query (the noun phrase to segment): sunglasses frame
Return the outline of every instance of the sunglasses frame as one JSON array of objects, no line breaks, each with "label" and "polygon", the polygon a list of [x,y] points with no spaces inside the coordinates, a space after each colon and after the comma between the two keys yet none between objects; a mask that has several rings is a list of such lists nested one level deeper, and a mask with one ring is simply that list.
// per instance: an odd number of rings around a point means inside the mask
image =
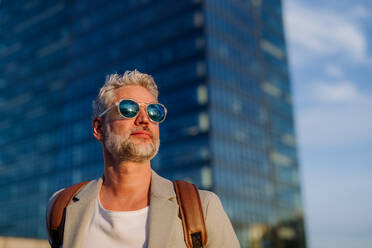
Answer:
[{"label": "sunglasses frame", "polygon": [[[161,123],[166,119],[167,113],[167,108],[162,104],[157,102],[147,103],[138,103],[138,102],[134,100],[129,98],[125,98],[120,100],[109,107],[100,114],[99,113],[98,117],[101,117],[107,113],[116,106],[117,106],[117,110],[120,116],[121,116],[126,119],[130,119],[135,118],[137,117],[140,111],[140,107],[142,106],[146,106],[145,109],[146,114],[149,120],[154,123]],[[133,117],[125,117],[120,111],[120,103],[125,100],[129,100],[134,102],[139,105],[139,110],[135,116]],[[157,104],[163,107],[164,109],[164,118],[159,122],[154,121],[151,119],[147,110],[147,107],[152,104]]]}]

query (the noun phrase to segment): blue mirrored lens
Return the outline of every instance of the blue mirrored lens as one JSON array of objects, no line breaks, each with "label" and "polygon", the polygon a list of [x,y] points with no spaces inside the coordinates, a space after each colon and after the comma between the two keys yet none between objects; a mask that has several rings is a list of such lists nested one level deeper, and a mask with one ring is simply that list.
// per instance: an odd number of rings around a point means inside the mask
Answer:
[{"label": "blue mirrored lens", "polygon": [[122,100],[119,104],[119,110],[122,115],[127,118],[132,118],[136,116],[139,111],[139,105],[135,102],[131,100]]},{"label": "blue mirrored lens", "polygon": [[160,122],[164,120],[165,116],[165,110],[163,106],[159,104],[150,104],[149,106],[148,104],[147,110],[149,117],[152,121],[156,122]]}]

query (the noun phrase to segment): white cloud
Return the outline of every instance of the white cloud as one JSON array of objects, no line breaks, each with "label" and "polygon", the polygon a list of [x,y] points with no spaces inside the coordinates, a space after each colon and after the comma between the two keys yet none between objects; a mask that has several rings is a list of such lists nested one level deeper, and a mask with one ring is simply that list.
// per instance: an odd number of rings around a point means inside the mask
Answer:
[{"label": "white cloud", "polygon": [[299,140],[301,146],[306,147],[330,148],[331,147],[351,147],[355,144],[360,144],[372,141],[372,117],[371,113],[372,105],[372,96],[368,95],[360,90],[353,84],[346,81],[335,83],[316,83],[310,88],[305,89],[308,107],[304,107],[299,111],[296,112]]},{"label": "white cloud", "polygon": [[[366,59],[366,39],[365,35],[359,26],[351,18],[347,18],[343,13],[336,13],[308,6],[301,6],[298,1],[285,1],[285,21],[289,45],[297,46],[301,51],[309,56],[320,56],[336,54],[341,54],[358,62],[364,62]],[[294,55],[295,62],[297,60],[295,55]]]},{"label": "white cloud", "polygon": [[334,64],[327,64],[325,67],[325,73],[329,76],[334,77],[338,77],[336,78],[343,76],[344,73],[342,69],[338,66]]},{"label": "white cloud", "polygon": [[360,18],[362,19],[371,17],[370,16],[370,10],[364,6],[362,5],[357,5],[353,7],[352,8],[350,12],[352,17],[356,18]]},{"label": "white cloud", "polygon": [[352,148],[353,145],[366,143],[372,141],[372,118],[370,114],[371,110],[371,106],[365,106],[358,109],[348,107],[347,109],[339,106],[324,108],[314,108],[298,113],[298,133],[301,146],[308,147],[315,147],[327,149],[334,147],[347,147]]},{"label": "white cloud", "polygon": [[315,99],[323,103],[345,103],[349,102],[349,103],[365,101],[368,97],[364,95],[365,94],[355,87],[355,85],[350,82],[346,81],[343,81],[335,83],[315,83],[313,88]]}]

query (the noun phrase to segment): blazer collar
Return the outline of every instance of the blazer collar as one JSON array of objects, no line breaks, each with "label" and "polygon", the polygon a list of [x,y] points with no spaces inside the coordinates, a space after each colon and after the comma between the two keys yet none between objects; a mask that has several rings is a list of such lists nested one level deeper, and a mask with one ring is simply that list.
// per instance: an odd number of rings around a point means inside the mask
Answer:
[{"label": "blazer collar", "polygon": [[160,176],[154,171],[152,169],[151,187],[150,192],[151,190],[151,195],[162,198],[171,199],[176,197],[175,191],[173,189],[173,184],[171,181]]},{"label": "blazer collar", "polygon": [[[167,247],[170,240],[171,234],[178,215],[178,206],[172,182],[158,175],[153,170],[152,172],[150,195],[149,225],[148,248]],[[101,178],[94,180],[89,183],[75,196],[73,201],[66,209],[66,217],[63,247],[82,247],[87,229],[94,212],[103,180],[101,176]]]}]

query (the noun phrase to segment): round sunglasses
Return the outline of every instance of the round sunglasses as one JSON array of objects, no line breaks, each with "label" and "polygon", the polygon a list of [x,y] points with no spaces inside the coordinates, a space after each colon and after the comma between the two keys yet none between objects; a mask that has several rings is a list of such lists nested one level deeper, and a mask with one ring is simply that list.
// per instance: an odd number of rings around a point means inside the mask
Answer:
[{"label": "round sunglasses", "polygon": [[156,123],[160,123],[164,121],[167,113],[167,110],[164,105],[163,105],[159,103],[138,103],[135,101],[131,99],[123,99],[109,107],[100,114],[99,113],[98,117],[102,117],[104,115],[109,111],[116,106],[118,107],[118,113],[123,117],[128,119],[133,118],[135,118],[138,114],[140,110],[140,106],[144,105],[145,106],[146,113],[148,117],[151,121]]}]

